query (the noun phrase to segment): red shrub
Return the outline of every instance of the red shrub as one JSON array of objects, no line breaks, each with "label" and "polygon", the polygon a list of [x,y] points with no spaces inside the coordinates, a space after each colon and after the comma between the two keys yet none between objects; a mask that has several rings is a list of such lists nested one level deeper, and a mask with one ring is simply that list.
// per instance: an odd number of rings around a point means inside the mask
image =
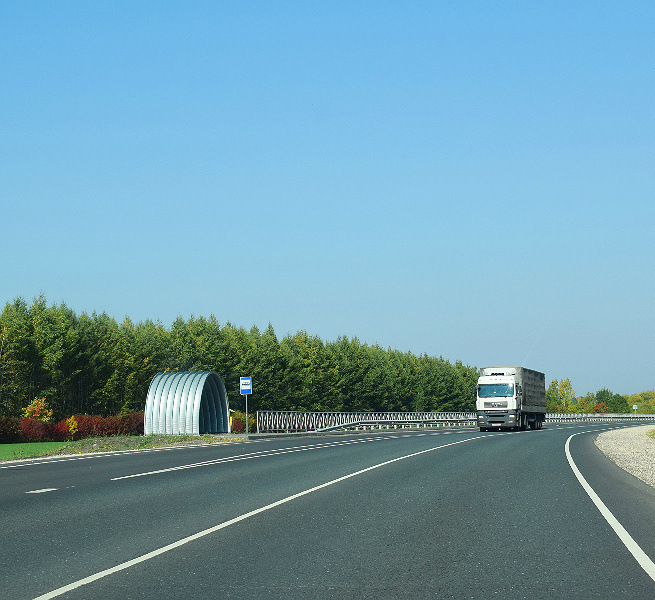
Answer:
[{"label": "red shrub", "polygon": [[20,427],[18,419],[11,418],[0,417],[0,443],[14,443],[20,441]]},{"label": "red shrub", "polygon": [[245,418],[243,419],[234,417],[232,421],[231,429],[232,433],[240,433],[245,432]]},{"label": "red shrub", "polygon": [[78,424],[78,430],[76,436],[77,439],[102,435],[100,432],[101,428],[101,422],[104,418],[94,415],[74,415]]},{"label": "red shrub", "polygon": [[65,418],[54,426],[54,431],[53,433],[55,437],[54,441],[65,441],[70,439],[71,437],[68,424]]},{"label": "red shrub", "polygon": [[113,436],[121,434],[121,421],[119,417],[115,416],[108,416],[101,420],[99,424],[99,429],[98,433],[102,436]]},{"label": "red shrub", "polygon": [[128,415],[103,417],[91,415],[75,415],[78,424],[78,428],[75,438],[79,439],[87,437],[102,436],[127,435],[143,435],[143,413],[129,413]]},{"label": "red shrub", "polygon": [[143,435],[144,431],[144,413],[132,412],[119,417],[122,419],[123,435]]},{"label": "red shrub", "polygon": [[[72,438],[66,418],[55,424],[47,423],[31,418],[13,419],[0,417],[0,443],[7,443],[23,441],[29,442],[50,441],[64,441]],[[104,417],[93,415],[74,415],[77,422],[77,430],[73,438],[78,439],[89,437],[125,435],[143,435],[144,425],[144,414],[133,412],[125,415]]]},{"label": "red shrub", "polygon": [[23,418],[20,421],[21,438],[25,441],[30,442],[55,441],[55,425],[49,423],[45,423],[37,419]]}]

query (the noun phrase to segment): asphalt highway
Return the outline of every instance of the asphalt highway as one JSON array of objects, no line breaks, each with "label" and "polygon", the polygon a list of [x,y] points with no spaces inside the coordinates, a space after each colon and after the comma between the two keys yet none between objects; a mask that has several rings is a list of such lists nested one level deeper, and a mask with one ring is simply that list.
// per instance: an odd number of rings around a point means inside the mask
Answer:
[{"label": "asphalt highway", "polygon": [[13,600],[40,598],[86,599],[261,598],[475,598],[600,598],[627,599],[655,597],[655,490],[617,467],[593,445],[594,435],[615,424],[546,425],[541,431],[481,433],[472,427],[415,432],[393,431],[278,439],[176,449],[27,461],[0,465],[0,599]]}]

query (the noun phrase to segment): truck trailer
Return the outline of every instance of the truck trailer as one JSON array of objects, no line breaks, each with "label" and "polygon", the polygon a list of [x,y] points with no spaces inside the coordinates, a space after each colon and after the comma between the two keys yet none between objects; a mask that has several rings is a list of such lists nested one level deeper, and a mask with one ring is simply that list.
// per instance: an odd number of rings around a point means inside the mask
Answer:
[{"label": "truck trailer", "polygon": [[514,430],[540,429],[544,421],[546,412],[545,381],[544,373],[518,366],[504,366],[500,367],[485,367],[480,369],[478,382],[475,388],[477,419],[480,432],[496,428],[510,428]]}]

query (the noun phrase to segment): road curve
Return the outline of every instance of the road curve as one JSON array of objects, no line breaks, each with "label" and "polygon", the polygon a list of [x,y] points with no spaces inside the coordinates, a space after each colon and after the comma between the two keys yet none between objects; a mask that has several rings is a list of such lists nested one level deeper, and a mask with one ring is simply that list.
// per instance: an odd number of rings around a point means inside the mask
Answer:
[{"label": "road curve", "polygon": [[607,424],[551,425],[539,431],[482,434],[472,428],[424,433],[379,433],[269,441],[92,457],[33,461],[0,467],[0,520],[4,557],[0,571],[0,587],[7,598],[145,598],[212,597],[231,598],[487,598],[498,595],[507,598],[643,598],[655,595],[655,584],[592,501],[571,466],[566,449],[577,469],[647,558],[655,556],[655,490],[617,467],[594,446],[594,438]]}]

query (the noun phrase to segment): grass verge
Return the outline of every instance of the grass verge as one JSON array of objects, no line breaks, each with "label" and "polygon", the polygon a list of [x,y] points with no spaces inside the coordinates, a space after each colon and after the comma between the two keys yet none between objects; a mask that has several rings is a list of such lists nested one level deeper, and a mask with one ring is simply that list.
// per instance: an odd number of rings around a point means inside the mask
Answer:
[{"label": "grass verge", "polygon": [[40,456],[55,453],[70,442],[28,442],[26,443],[0,444],[0,460],[8,460]]},{"label": "grass verge", "polygon": [[224,443],[243,441],[245,436],[233,435],[215,435],[207,434],[202,436],[182,435],[171,436],[161,435],[139,436],[121,436],[86,438],[81,440],[65,442],[40,442],[30,443],[0,444],[0,460],[8,460],[43,456],[62,455],[71,455],[95,452],[104,452],[146,449],[161,447]]}]

